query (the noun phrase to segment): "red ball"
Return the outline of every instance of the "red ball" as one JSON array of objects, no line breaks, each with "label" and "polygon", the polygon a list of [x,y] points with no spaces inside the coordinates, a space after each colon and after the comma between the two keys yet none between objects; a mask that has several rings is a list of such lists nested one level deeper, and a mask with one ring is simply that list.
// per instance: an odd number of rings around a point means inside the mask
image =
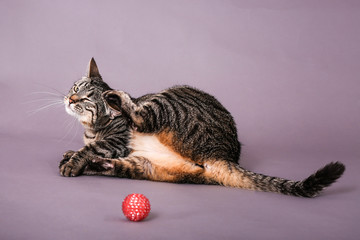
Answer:
[{"label": "red ball", "polygon": [[136,193],[132,194],[129,194],[123,201],[122,206],[122,210],[124,214],[129,220],[134,221],[140,221],[146,218],[151,210],[149,201],[144,195],[140,194],[134,194]]}]

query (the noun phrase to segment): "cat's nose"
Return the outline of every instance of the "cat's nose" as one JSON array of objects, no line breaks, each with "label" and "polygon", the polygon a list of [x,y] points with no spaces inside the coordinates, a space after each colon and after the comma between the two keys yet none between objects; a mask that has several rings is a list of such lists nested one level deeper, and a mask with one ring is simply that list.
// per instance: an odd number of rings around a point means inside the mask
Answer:
[{"label": "cat's nose", "polygon": [[75,95],[73,95],[69,98],[69,102],[70,104],[78,102],[80,98],[78,97],[80,96],[78,96],[74,94]]}]

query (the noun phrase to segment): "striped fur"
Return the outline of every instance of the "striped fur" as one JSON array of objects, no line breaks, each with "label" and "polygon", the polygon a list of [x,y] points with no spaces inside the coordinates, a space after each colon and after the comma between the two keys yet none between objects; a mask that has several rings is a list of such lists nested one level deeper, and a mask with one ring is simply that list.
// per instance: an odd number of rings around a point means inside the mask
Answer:
[{"label": "striped fur", "polygon": [[77,176],[83,172],[91,159],[97,158],[114,158],[125,157],[129,154],[130,150],[127,146],[129,142],[130,131],[127,118],[121,116],[117,116],[109,110],[102,98],[102,93],[111,89],[102,79],[99,73],[94,59],[91,59],[87,72],[87,76],[76,82],[64,99],[65,108],[68,113],[76,117],[81,122],[85,129],[84,136],[84,141],[86,145],[78,151],[69,151],[64,154],[63,159],[60,163],[60,174],[64,176]]},{"label": "striped fur", "polygon": [[[255,173],[241,168],[237,163],[240,153],[240,144],[237,139],[237,133],[235,124],[229,112],[213,97],[199,90],[186,86],[177,86],[156,94],[150,94],[137,99],[131,98],[127,93],[120,91],[108,91],[103,95],[110,107],[122,112],[129,117],[135,126],[136,131],[146,135],[155,136],[159,139],[167,139],[161,143],[175,153],[165,161],[160,161],[156,158],[161,158],[160,154],[153,156],[146,151],[142,153],[131,153],[129,158],[124,158],[134,161],[133,156],[144,157],[153,165],[146,164],[148,169],[140,171],[138,177],[158,181],[181,182],[212,184],[218,184],[226,186],[262,191],[282,193],[288,195],[307,197],[314,197],[324,188],[337,180],[343,173],[345,169],[344,165],[338,162],[327,165],[303,181],[294,181]],[[180,168],[176,168],[178,162],[169,159],[178,159],[178,154],[182,157],[184,164]],[[114,159],[113,163],[114,169],[121,168],[121,163]],[[153,174],[144,176],[148,171]]]},{"label": "striped fur", "polygon": [[[113,176],[126,178],[141,179],[179,183],[216,184],[232,187],[279,193],[296,196],[309,197],[314,197],[324,188],[336,181],[343,173],[345,169],[344,165],[338,162],[329,164],[301,182],[258,174],[241,168],[238,163],[241,150],[241,145],[238,139],[235,123],[230,113],[212,96],[200,90],[187,86],[177,86],[155,94],[150,94],[137,98],[133,98],[125,92],[112,90],[102,81],[97,67],[91,68],[91,61],[89,69],[93,76],[88,76],[79,82],[69,94],[67,104],[73,95],[81,95],[79,89],[90,81],[91,85],[102,86],[90,97],[103,95],[92,100],[96,110],[90,110],[87,117],[82,116],[80,110],[75,114],[83,124],[85,128],[85,140],[86,146],[77,152],[70,151],[64,154],[64,159],[61,164],[60,171],[63,176],[76,176],[80,174]],[[77,108],[73,107],[72,114]]]}]

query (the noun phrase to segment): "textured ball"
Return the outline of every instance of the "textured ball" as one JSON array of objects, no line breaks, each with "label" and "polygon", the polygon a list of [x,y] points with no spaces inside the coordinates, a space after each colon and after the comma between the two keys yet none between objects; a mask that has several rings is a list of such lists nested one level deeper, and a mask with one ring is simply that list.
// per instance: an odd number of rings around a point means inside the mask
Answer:
[{"label": "textured ball", "polygon": [[140,194],[134,194],[136,193],[132,194],[129,194],[123,201],[122,206],[122,210],[124,214],[129,220],[134,221],[140,221],[146,218],[151,210],[149,201],[144,195]]}]

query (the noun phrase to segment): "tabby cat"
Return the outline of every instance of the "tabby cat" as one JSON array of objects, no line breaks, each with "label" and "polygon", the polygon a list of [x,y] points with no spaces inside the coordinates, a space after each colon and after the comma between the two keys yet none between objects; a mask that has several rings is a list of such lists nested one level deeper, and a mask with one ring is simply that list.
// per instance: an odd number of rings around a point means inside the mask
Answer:
[{"label": "tabby cat", "polygon": [[303,181],[294,181],[259,174],[246,170],[239,166],[238,162],[241,150],[241,145],[238,140],[237,131],[234,121],[230,113],[212,96],[204,92],[188,86],[178,86],[168,89],[156,94],[150,94],[137,98],[133,98],[125,92],[112,90],[101,78],[95,60],[91,59],[86,76],[77,82],[65,98],[66,111],[78,118],[85,128],[84,140],[86,145],[77,152],[71,151],[66,152],[60,164],[60,173],[64,176],[76,176],[81,174],[92,175],[103,175],[127,178],[180,183],[213,184],[262,191],[282,193],[288,195],[307,197],[314,197],[324,188],[332,184],[343,174],[345,167],[342,163],[336,162],[327,165]]}]

